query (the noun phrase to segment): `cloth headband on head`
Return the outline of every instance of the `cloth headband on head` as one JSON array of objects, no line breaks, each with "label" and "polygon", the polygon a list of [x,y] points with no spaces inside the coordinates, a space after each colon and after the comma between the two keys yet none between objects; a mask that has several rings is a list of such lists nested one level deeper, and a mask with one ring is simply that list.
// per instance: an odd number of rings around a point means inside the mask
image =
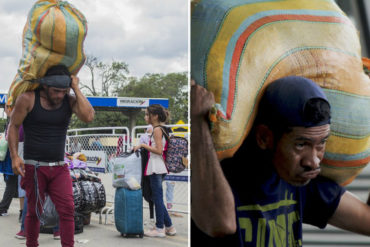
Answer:
[{"label": "cloth headband on head", "polygon": [[300,127],[308,127],[319,126],[327,124],[330,124],[330,118],[324,119],[318,122],[311,122],[310,119],[305,119],[304,114],[304,110],[307,102],[312,99],[320,99],[326,101],[330,108],[330,105],[324,92],[316,83],[306,78],[295,76],[289,76],[277,80],[273,82],[267,87],[260,104],[260,111],[262,111],[263,119],[272,124],[284,125],[291,127],[297,126]]},{"label": "cloth headband on head", "polygon": [[43,85],[47,85],[47,86],[59,88],[69,88],[71,85],[71,81],[72,83],[71,77],[67,75],[52,75],[50,76],[46,76],[36,80],[34,81]]}]

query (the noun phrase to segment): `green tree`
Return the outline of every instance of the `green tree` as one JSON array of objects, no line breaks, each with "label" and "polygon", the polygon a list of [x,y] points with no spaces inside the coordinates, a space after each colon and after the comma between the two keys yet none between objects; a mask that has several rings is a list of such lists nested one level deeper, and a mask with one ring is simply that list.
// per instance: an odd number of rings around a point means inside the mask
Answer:
[{"label": "green tree", "polygon": [[[133,97],[156,98],[169,98],[169,109],[171,116],[170,124],[174,124],[179,120],[183,120],[184,122],[188,122],[188,77],[187,72],[182,72],[180,73],[158,74],[146,74],[141,78],[132,77],[128,78],[128,83],[124,86],[116,91],[119,97]],[[142,123],[139,115],[138,123]]]},{"label": "green tree", "polygon": [[[88,54],[85,65],[90,73],[90,81],[80,81],[80,87],[84,92],[86,96],[113,96],[114,92],[120,87],[125,84],[129,73],[128,65],[124,62],[116,61],[112,61],[110,64],[101,62],[97,57]],[[72,116],[70,127],[72,129],[78,128],[97,127],[107,126],[107,122],[111,126],[127,126],[128,121],[128,117],[119,112],[96,111],[95,118],[92,123],[87,124],[78,120],[76,116]]]},{"label": "green tree", "polygon": [[[188,123],[188,79],[187,72],[163,74],[145,74],[142,78],[133,77],[129,77],[129,69],[126,63],[119,61],[114,61],[110,63],[106,63],[99,61],[97,57],[89,55],[85,64],[91,76],[91,81],[81,81],[80,86],[86,96],[107,96],[157,98],[169,98],[169,110],[171,114],[170,123],[174,124],[180,119]],[[136,119],[136,125],[145,125],[144,116],[144,111],[137,111],[137,108],[123,112],[96,111],[94,122],[88,124],[81,122],[73,115],[70,126],[71,129],[92,127],[115,126],[132,126],[132,119]]]},{"label": "green tree", "polygon": [[88,54],[85,65],[90,72],[91,78],[90,82],[81,82],[81,89],[85,89],[88,91],[88,95],[93,96],[109,96],[126,82],[127,77],[129,73],[128,65],[124,62],[114,61],[110,64],[104,63],[98,60],[98,58]]}]

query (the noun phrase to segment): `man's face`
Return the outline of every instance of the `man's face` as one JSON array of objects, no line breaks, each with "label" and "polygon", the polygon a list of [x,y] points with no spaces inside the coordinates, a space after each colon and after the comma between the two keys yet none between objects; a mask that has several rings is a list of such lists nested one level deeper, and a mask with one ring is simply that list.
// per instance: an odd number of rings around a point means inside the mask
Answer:
[{"label": "man's face", "polygon": [[330,124],[320,126],[307,128],[301,127],[293,127],[291,132],[283,134],[282,138],[278,141],[273,158],[273,163],[280,177],[290,184],[297,186],[302,186],[308,184],[310,180],[316,177],[320,172],[320,163],[323,158],[324,154],[326,141],[330,133]]},{"label": "man's face", "polygon": [[68,88],[62,88],[48,87],[46,90],[46,95],[48,100],[51,105],[58,105],[62,103],[63,99],[68,92]]}]

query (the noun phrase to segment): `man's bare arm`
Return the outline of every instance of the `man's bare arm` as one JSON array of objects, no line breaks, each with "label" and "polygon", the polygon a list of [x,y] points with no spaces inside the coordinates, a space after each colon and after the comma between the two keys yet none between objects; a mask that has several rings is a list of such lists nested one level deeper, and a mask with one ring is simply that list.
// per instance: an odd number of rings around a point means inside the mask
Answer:
[{"label": "man's bare arm", "polygon": [[24,176],[24,164],[23,159],[19,157],[18,153],[19,133],[19,129],[28,113],[33,106],[34,98],[34,92],[27,92],[20,95],[17,99],[14,107],[11,113],[9,126],[8,127],[8,142],[12,163],[12,168],[14,173],[18,175],[19,174]]},{"label": "man's bare arm", "polygon": [[366,204],[359,199],[351,193],[347,191],[343,194],[337,209],[329,221],[329,224],[333,225],[342,229],[357,233],[366,235],[370,236],[370,206]]},{"label": "man's bare arm", "polygon": [[233,193],[224,175],[215,151],[211,135],[206,117],[210,109],[214,103],[213,95],[200,86],[193,85],[191,89],[191,215],[196,225],[205,233],[213,237],[222,236],[235,233],[236,229],[236,220]]},{"label": "man's bare arm", "polygon": [[72,110],[80,120],[87,123],[93,121],[95,113],[95,112],[93,108],[90,103],[85,96],[84,96],[79,88],[79,81],[78,77],[74,76],[71,76],[72,80],[71,88],[72,88],[75,94],[75,96],[70,96],[70,100],[72,101]]}]

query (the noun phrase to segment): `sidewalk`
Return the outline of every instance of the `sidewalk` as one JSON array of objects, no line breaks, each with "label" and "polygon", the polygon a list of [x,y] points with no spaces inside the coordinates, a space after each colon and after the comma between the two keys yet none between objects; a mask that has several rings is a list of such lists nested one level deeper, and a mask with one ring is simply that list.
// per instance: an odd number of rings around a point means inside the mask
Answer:
[{"label": "sidewalk", "polygon": [[[177,231],[177,236],[168,236],[165,238],[149,238],[144,236],[144,238],[125,238],[121,237],[120,233],[116,230],[114,222],[114,214],[107,214],[107,224],[105,224],[105,214],[102,215],[102,224],[99,224],[99,214],[94,214],[93,212],[90,225],[85,225],[83,233],[75,235],[75,246],[103,247],[120,246],[158,246],[162,247],[179,246],[188,246],[189,224],[189,214],[177,213],[180,216],[171,216],[173,223]],[[8,247],[19,246],[25,246],[25,240],[19,240],[14,237],[16,233],[20,230],[20,224],[18,223],[19,205],[19,199],[15,198],[12,202],[7,216],[0,217],[0,246]],[[40,234],[39,239],[39,246],[52,247],[61,246],[60,240],[54,240],[52,234]],[[107,195],[111,195],[115,192],[111,185],[104,181],[107,179],[102,179]],[[0,174],[0,200],[1,200],[5,187],[2,174]],[[148,208],[144,208],[143,211],[144,219],[144,223],[148,222],[149,218],[149,212]],[[147,227],[144,224],[144,229]]]}]

